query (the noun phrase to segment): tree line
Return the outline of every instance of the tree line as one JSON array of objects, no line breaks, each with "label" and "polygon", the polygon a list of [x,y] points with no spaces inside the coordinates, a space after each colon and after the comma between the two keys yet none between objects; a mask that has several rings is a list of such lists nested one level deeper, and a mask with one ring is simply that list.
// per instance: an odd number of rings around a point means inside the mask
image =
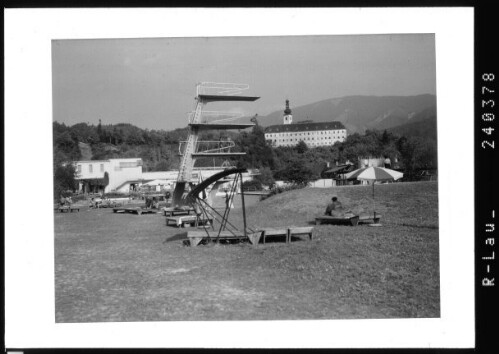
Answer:
[{"label": "tree line", "polygon": [[[293,147],[272,147],[265,139],[263,127],[256,125],[249,131],[236,132],[232,131],[210,131],[201,133],[200,140],[219,140],[229,138],[237,143],[233,151],[244,151],[247,155],[231,160],[231,164],[241,167],[260,169],[259,181],[264,184],[270,184],[275,180],[283,180],[301,184],[323,177],[328,164],[343,163],[348,160],[356,164],[359,157],[389,157],[392,161],[397,158],[406,178],[411,179],[422,169],[437,169],[437,149],[436,140],[432,137],[410,136],[401,136],[388,131],[367,130],[364,134],[353,133],[343,142],[337,142],[332,146],[327,146],[310,148],[302,141]],[[54,194],[57,198],[62,191],[76,189],[74,166],[68,162],[82,159],[82,147],[87,147],[91,155],[84,157],[94,160],[102,160],[112,158],[138,157],[142,159],[144,171],[160,171],[178,169],[180,158],[178,153],[179,143],[187,138],[188,128],[177,129],[170,131],[142,129],[130,124],[103,125],[100,121],[97,126],[83,123],[68,126],[63,123],[53,122],[54,174]],[[196,165],[201,167],[212,166],[220,166],[224,160],[220,159],[207,158],[197,160]]]},{"label": "tree line", "polygon": [[324,173],[328,168],[328,164],[333,165],[337,162],[341,164],[347,161],[357,164],[358,158],[367,157],[381,157],[388,158],[392,161],[397,160],[399,168],[403,171],[406,180],[416,179],[421,170],[436,170],[438,166],[437,161],[437,142],[433,137],[410,136],[401,136],[388,131],[368,130],[363,134],[355,133],[350,135],[342,142],[337,142],[333,145],[309,148],[302,140],[294,147],[271,147],[265,140],[263,127],[255,126],[251,132],[244,132],[239,135],[237,145],[247,154],[238,160],[239,167],[256,168],[260,169],[262,173],[260,177],[262,183],[269,184],[273,179],[293,182],[299,184],[305,184],[312,180],[324,177]]}]

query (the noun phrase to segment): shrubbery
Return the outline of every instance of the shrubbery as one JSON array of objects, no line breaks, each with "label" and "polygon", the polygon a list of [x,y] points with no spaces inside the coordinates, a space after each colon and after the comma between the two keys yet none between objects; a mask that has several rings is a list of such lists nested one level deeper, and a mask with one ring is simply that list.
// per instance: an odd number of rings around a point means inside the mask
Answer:
[{"label": "shrubbery", "polygon": [[242,184],[244,185],[242,186],[244,191],[258,191],[262,190],[262,184],[259,180],[253,179],[255,180],[246,181]]},{"label": "shrubbery", "polygon": [[271,189],[269,194],[265,197],[268,198],[274,195],[293,190],[305,188],[308,185],[304,184],[289,184],[291,185],[275,186]]}]

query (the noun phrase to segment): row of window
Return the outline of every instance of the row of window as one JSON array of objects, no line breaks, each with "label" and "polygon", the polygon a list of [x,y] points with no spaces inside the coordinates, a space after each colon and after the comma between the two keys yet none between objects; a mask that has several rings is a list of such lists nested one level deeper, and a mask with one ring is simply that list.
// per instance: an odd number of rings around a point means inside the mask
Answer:
[{"label": "row of window", "polygon": [[[326,141],[324,142],[306,142],[307,145],[312,146],[319,146],[332,145],[337,141]],[[275,142],[274,140],[273,145],[274,146],[296,146],[296,143],[286,142]]]},{"label": "row of window", "polygon": [[[93,164],[89,164],[88,167],[88,173],[93,173]],[[77,167],[77,169],[78,173],[82,173],[82,165],[78,164]],[[100,164],[100,172],[104,172],[104,164]]]},{"label": "row of window", "polygon": [[345,137],[346,133],[344,130],[336,130],[332,131],[324,131],[308,133],[303,132],[295,133],[267,133],[266,135],[269,137],[288,136],[292,136],[313,135],[320,135],[318,134],[325,135],[340,135],[340,134]]},{"label": "row of window", "polygon": [[[316,140],[314,137],[309,137],[307,138],[302,138],[304,139],[299,138],[281,139],[273,139],[274,143],[277,142],[286,142],[290,141],[311,140]],[[317,140],[330,140],[332,139],[336,141],[338,141],[342,139],[342,137],[323,137],[319,138],[318,136]]]}]

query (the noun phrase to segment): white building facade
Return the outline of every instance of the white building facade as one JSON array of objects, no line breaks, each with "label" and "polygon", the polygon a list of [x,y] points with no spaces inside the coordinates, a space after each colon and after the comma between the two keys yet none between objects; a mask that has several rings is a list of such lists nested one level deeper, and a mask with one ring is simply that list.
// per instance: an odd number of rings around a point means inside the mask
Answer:
[{"label": "white building facade", "polygon": [[[172,189],[178,177],[179,170],[164,171],[144,172],[142,169],[143,163],[141,158],[124,158],[122,159],[94,160],[74,162],[78,175],[77,179],[79,182],[79,192],[86,193],[104,193],[115,192],[126,193],[137,190],[142,186],[148,185],[156,187],[157,191],[165,189]],[[195,168],[192,173],[192,182],[196,184],[223,170],[224,169],[211,169]],[[243,181],[251,180],[253,175],[252,171],[243,174]]]},{"label": "white building facade", "polygon": [[77,179],[79,182],[79,191],[86,193],[92,192],[97,193],[106,193],[112,191],[118,190],[128,181],[140,181],[142,176],[142,159],[138,158],[128,158],[124,159],[93,160],[85,161],[76,161],[75,164],[78,175]]},{"label": "white building facade", "polygon": [[311,122],[293,123],[292,113],[289,107],[289,101],[286,99],[286,108],[284,112],[282,125],[274,125],[270,126],[265,129],[265,140],[269,142],[273,147],[288,146],[295,146],[301,141],[305,142],[308,147],[329,146],[337,142],[341,142],[345,140],[347,136],[347,131],[343,124],[335,121],[327,122]]}]

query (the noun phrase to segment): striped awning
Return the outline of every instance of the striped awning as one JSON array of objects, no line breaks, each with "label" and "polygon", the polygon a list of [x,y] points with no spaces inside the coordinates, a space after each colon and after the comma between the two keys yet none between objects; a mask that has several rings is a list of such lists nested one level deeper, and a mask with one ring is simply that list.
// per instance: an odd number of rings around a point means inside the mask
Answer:
[{"label": "striped awning", "polygon": [[392,181],[397,180],[403,177],[403,173],[393,170],[385,168],[377,167],[373,167],[369,167],[358,169],[349,173],[345,174],[345,179],[354,179],[370,181]]}]

